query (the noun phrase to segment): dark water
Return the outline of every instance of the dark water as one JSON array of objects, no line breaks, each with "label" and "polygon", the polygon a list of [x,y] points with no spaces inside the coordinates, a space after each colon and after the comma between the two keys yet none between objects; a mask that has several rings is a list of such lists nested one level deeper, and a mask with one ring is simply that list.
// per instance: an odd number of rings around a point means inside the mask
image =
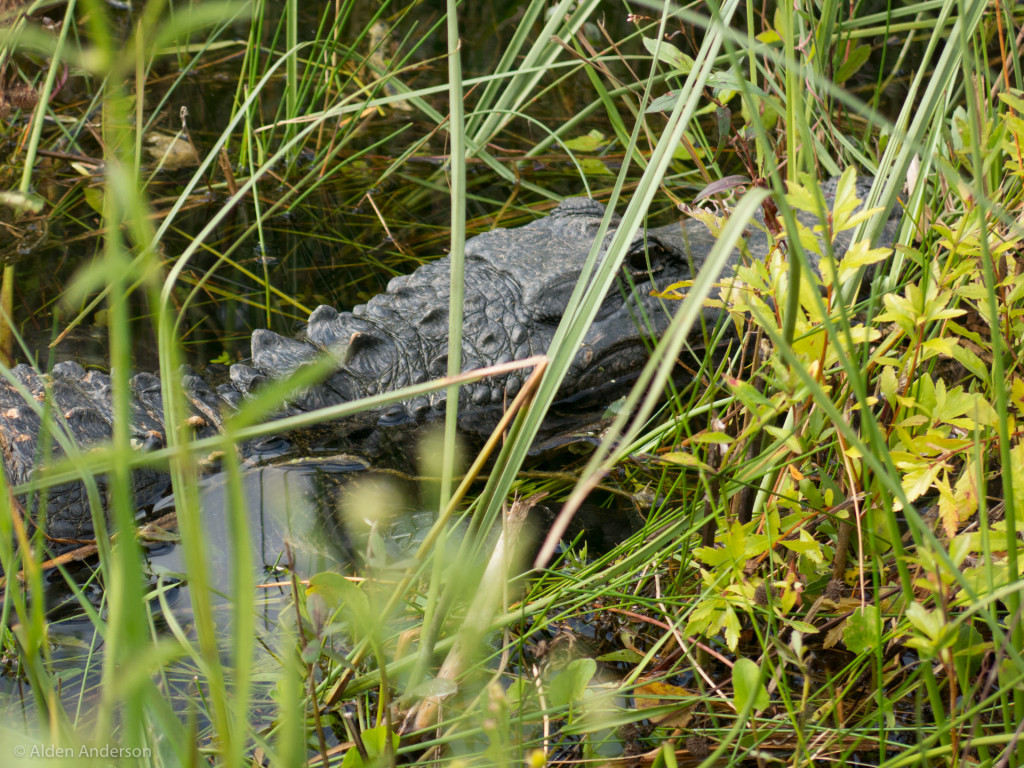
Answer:
[{"label": "dark water", "polygon": [[[244,234],[258,217],[251,197],[220,224],[186,268],[173,294],[187,356],[193,364],[245,359],[252,329],[268,327],[283,333],[293,332],[319,303],[348,309],[381,291],[392,276],[412,271],[420,262],[446,253],[450,215],[443,162],[447,152],[446,133],[416,110],[391,107],[364,119],[339,153],[322,166],[315,151],[327,145],[331,133],[307,146],[290,169],[276,168],[258,184],[259,211],[266,211],[291,183],[309,172],[327,177],[306,198],[263,219],[262,233]],[[94,208],[98,178],[84,178],[68,159],[44,158],[40,163],[38,192],[61,211],[49,218],[49,238],[26,254],[18,266],[17,316],[29,349],[19,355],[47,368],[50,341],[79,315],[83,305],[68,307],[58,301],[76,272],[102,255],[101,221]],[[147,141],[152,134],[172,135],[181,129],[180,108],[187,107],[189,132],[202,156],[228,123],[242,59],[239,53],[218,64],[199,66],[183,77],[177,62],[161,59],[146,91]],[[421,2],[380,32],[380,57],[417,65],[401,79],[411,89],[446,83],[444,26],[436,30],[444,2]],[[464,9],[463,67],[466,79],[492,72],[519,17],[519,3],[472,4]],[[535,217],[526,210],[544,199],[501,178],[477,159],[470,159],[468,173],[469,200],[467,214],[472,232],[492,228],[505,203],[515,201],[501,221],[506,227]],[[490,148],[520,179],[550,190],[553,197],[581,193],[583,186],[565,157],[518,163],[515,159],[547,134],[535,124],[521,119],[504,132],[502,146]],[[214,169],[197,189],[160,246],[168,268],[228,198],[223,173]],[[55,360],[73,359],[103,367],[108,359],[105,309],[90,309],[53,353]],[[159,224],[192,174],[191,168],[152,173],[152,164],[143,170],[155,222]],[[155,341],[144,291],[132,294],[137,367],[155,368]],[[535,114],[554,127],[584,106],[572,78],[547,96]],[[72,73],[58,98],[57,107],[77,116],[76,107],[91,96],[97,85]],[[264,91],[260,103],[263,125],[272,124],[285,97],[284,68]],[[354,41],[369,24],[379,4],[356,3],[337,39]],[[84,131],[70,142],[57,143],[58,151],[99,158],[103,148]],[[609,2],[605,20],[619,37],[629,30],[622,7]],[[324,5],[304,4],[309,14],[299,32],[314,37]],[[367,40],[342,58],[344,71],[354,70],[371,47]],[[580,132],[596,129],[612,135],[600,111]],[[447,115],[447,94],[426,97],[433,109]],[[386,174],[399,156],[416,143],[424,142],[414,155]],[[231,263],[217,265],[216,253],[230,250]],[[247,166],[233,169],[240,180],[248,176]],[[204,288],[190,295],[199,278],[208,280]],[[266,284],[290,298],[268,293]],[[274,18],[263,22],[272,31]]]},{"label": "dark water", "polygon": [[[369,555],[371,542],[382,542],[387,550],[374,556],[397,563],[411,556],[435,519],[436,510],[423,508],[414,484],[401,478],[371,473],[359,464],[340,457],[336,460],[250,468],[243,473],[245,522],[255,593],[257,667],[274,664],[272,653],[282,652],[281,641],[294,642],[294,637],[282,633],[282,624],[295,625],[292,578],[304,579],[328,569],[354,573]],[[54,672],[61,684],[65,702],[71,713],[85,701],[98,698],[103,644],[59,573],[48,574],[48,595]],[[202,479],[200,493],[205,551],[215,619],[221,637],[231,637],[234,599],[232,584],[233,556],[225,495],[225,475],[215,474]],[[169,631],[168,624],[174,622],[189,636],[194,622],[190,591],[182,576],[186,569],[183,550],[172,541],[147,545],[144,556],[150,594],[154,596],[151,610],[154,632],[158,635]],[[0,674],[0,711],[15,716],[23,707],[34,708],[29,694],[16,677]],[[101,615],[106,611],[102,589],[90,579],[93,565],[88,562],[69,569],[83,587],[83,592]],[[172,665],[168,676],[180,688],[179,706],[188,706],[194,672],[189,662]],[[151,514],[158,518],[175,511],[174,498],[167,498]],[[269,690],[256,693],[257,699],[269,694]]]}]

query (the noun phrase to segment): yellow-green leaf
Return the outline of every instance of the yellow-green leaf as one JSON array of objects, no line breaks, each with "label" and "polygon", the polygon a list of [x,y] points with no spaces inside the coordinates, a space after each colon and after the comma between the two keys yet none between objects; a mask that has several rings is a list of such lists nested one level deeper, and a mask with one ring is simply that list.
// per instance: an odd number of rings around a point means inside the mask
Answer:
[{"label": "yellow-green leaf", "polygon": [[888,259],[892,254],[892,249],[886,248],[870,248],[868,241],[858,241],[851,246],[839,265],[839,272],[840,280],[844,282],[857,271],[862,268]]},{"label": "yellow-green leaf", "polygon": [[597,129],[593,129],[589,133],[565,141],[565,146],[569,149],[574,151],[589,152],[595,152],[607,141],[603,133]]},{"label": "yellow-green leaf", "polygon": [[689,453],[677,451],[666,453],[661,456],[662,460],[668,463],[695,468],[709,472],[715,472],[712,468]]}]

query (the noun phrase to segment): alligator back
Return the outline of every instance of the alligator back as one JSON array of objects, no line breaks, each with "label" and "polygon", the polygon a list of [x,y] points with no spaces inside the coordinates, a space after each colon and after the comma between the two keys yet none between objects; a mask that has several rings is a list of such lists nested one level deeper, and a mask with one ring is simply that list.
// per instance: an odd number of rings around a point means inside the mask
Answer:
[{"label": "alligator back", "polygon": [[[338,363],[327,379],[292,396],[284,413],[314,410],[437,378],[447,373],[449,261],[445,256],[389,283],[387,291],[346,313],[322,305],[311,314],[303,333],[293,339],[263,329],[253,333],[251,361],[230,368],[230,381],[215,388],[189,370],[182,377],[198,436],[213,434],[223,425],[223,414],[257,393],[261,385],[329,355]],[[496,229],[467,240],[462,355],[463,371],[546,353],[583,270],[606,209],[588,198],[565,200],[548,216],[516,229]],[[558,397],[571,401],[622,388],[644,365],[652,337],[665,331],[674,308],[651,295],[654,289],[692,278],[714,246],[714,238],[700,222],[689,221],[636,234],[625,259],[623,280],[608,293],[564,380]],[[0,449],[9,482],[27,483],[39,459],[40,443],[48,442],[53,458],[63,455],[58,440],[41,441],[43,416],[49,419],[49,429],[84,450],[111,439],[113,418],[110,377],[72,363],[60,363],[45,377],[22,365],[11,370],[11,381],[0,387]],[[504,403],[517,393],[523,381],[519,371],[460,388],[460,422],[482,430],[496,422]],[[70,483],[50,490],[41,507],[50,537],[68,539],[88,536],[92,530],[84,484]],[[163,446],[165,431],[158,377],[143,372],[132,378],[132,440],[141,451]],[[446,392],[442,389],[370,415],[375,428],[420,423],[444,412]],[[146,506],[168,492],[167,475],[146,468],[133,474],[137,503]],[[751,255],[762,258],[770,249],[763,226],[753,226],[746,244]],[[836,179],[822,186],[828,204],[835,195]],[[870,179],[857,183],[862,197],[870,186]],[[840,239],[835,251],[840,257],[849,243]],[[885,236],[890,241],[896,225],[892,222]],[[713,322],[716,310],[705,310]]]}]

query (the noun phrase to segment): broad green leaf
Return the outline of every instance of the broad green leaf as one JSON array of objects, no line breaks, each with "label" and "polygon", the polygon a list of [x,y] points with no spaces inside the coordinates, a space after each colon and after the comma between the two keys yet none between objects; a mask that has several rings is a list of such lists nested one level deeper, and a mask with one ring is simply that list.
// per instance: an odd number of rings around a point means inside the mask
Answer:
[{"label": "broad green leaf", "polygon": [[968,415],[972,416],[977,412],[981,415],[984,411],[984,404],[980,401],[977,393],[965,392],[962,387],[956,387],[951,390],[947,391],[944,383],[940,378],[935,385],[936,399],[933,416],[936,420],[947,422],[959,416]]},{"label": "broad green leaf", "polygon": [[94,187],[86,187],[84,191],[84,195],[87,205],[102,216],[104,209],[104,192],[102,188]]},{"label": "broad green leaf", "polygon": [[798,620],[787,620],[786,623],[790,628],[794,630],[794,635],[791,644],[795,650],[802,640],[797,640],[802,634],[813,635],[819,631],[817,627],[810,623]]},{"label": "broad green leaf", "polygon": [[972,400],[971,406],[963,411],[964,416],[959,418],[948,418],[947,423],[971,431],[979,426],[995,426],[998,422],[998,415],[993,406],[979,393],[968,393]]},{"label": "broad green leaf", "polygon": [[749,712],[758,712],[768,707],[770,703],[769,696],[765,687],[760,681],[761,669],[754,661],[746,657],[740,657],[734,664],[732,671],[734,702],[737,711],[742,711],[750,707]]},{"label": "broad green leaf", "polygon": [[726,607],[722,614],[722,618],[720,623],[726,640],[727,646],[731,651],[735,651],[738,645],[741,630],[739,620],[735,612],[730,605]]},{"label": "broad green leaf", "polygon": [[732,561],[732,556],[725,548],[719,547],[698,547],[693,552],[694,556],[702,562],[714,568],[726,562]]},{"label": "broad green leaf", "polygon": [[870,45],[861,45],[854,48],[844,60],[840,62],[837,61],[838,66],[836,70],[835,81],[836,85],[841,85],[860,70],[870,57],[871,49]]},{"label": "broad green leaf", "polygon": [[761,408],[765,407],[769,408],[773,407],[773,403],[762,394],[759,389],[747,382],[733,377],[726,377],[726,382],[743,404],[748,408],[756,412]]},{"label": "broad green leaf", "polygon": [[307,589],[307,594],[320,596],[332,611],[340,609],[340,615],[348,625],[349,632],[357,639],[362,637],[375,638],[382,618],[372,613],[367,595],[354,583],[339,574],[331,572],[323,572],[313,576]]},{"label": "broad green leaf", "polygon": [[596,660],[603,662],[624,662],[630,664],[636,664],[643,660],[643,655],[636,651],[631,649],[623,649],[611,652],[598,656]]},{"label": "broad green leaf", "polygon": [[1014,505],[1016,510],[1024,509],[1024,443],[1019,443],[1010,450],[1011,459],[1009,468],[1010,472]]},{"label": "broad green leaf", "polygon": [[918,602],[911,602],[908,606],[906,612],[907,617],[915,629],[930,640],[936,640],[941,636],[943,628],[943,617],[936,611],[930,611]]},{"label": "broad green leaf", "polygon": [[666,286],[662,291],[652,290],[650,295],[654,297],[672,300],[682,300],[687,294],[687,289],[691,288],[693,283],[691,279],[684,281],[678,281]]},{"label": "broad green leaf", "polygon": [[878,608],[871,603],[854,610],[846,622],[844,633],[844,641],[848,649],[855,654],[860,654],[875,649],[882,641],[882,626]]},{"label": "broad green leaf", "polygon": [[643,43],[648,52],[658,60],[676,69],[679,74],[688,75],[694,65],[694,60],[682,52],[672,44],[663,41],[659,42],[653,38],[643,37]]},{"label": "broad green leaf", "polygon": [[863,209],[850,212],[849,216],[844,216],[842,223],[842,229],[837,228],[837,232],[842,231],[846,231],[852,229],[862,222],[874,216],[880,212],[883,208],[877,208]]},{"label": "broad green leaf", "polygon": [[1024,114],[1024,98],[1022,92],[1014,90],[1009,91],[1011,92],[999,93],[998,98],[1018,112]]},{"label": "broad green leaf", "polygon": [[1016,406],[1020,409],[1024,409],[1024,379],[1015,376],[1011,385],[1010,392],[1011,398]]},{"label": "broad green leaf", "polygon": [[764,429],[781,444],[785,444],[787,448],[796,455],[801,455],[804,451],[804,447],[801,443],[799,436],[793,433],[792,429],[785,429],[769,425],[765,425]]},{"label": "broad green leaf", "polygon": [[596,660],[589,658],[580,658],[572,661],[562,670],[552,678],[548,685],[548,696],[552,705],[556,707],[564,707],[582,700],[584,694],[590,681],[596,672],[597,667]]},{"label": "broad green leaf", "polygon": [[790,205],[798,210],[816,215],[818,215],[821,211],[818,195],[802,184],[798,183],[788,182],[787,187],[786,200]]},{"label": "broad green leaf", "polygon": [[783,41],[787,42],[792,39],[792,30],[787,16],[780,5],[776,5],[774,13],[772,26]]},{"label": "broad green leaf", "polygon": [[961,568],[965,560],[971,553],[969,536],[957,536],[951,539],[949,549],[949,556],[955,567]]},{"label": "broad green leaf", "polygon": [[883,367],[879,380],[879,384],[882,394],[890,403],[894,403],[898,394],[898,381],[894,367],[887,365]]},{"label": "broad green leaf", "polygon": [[653,99],[645,111],[645,114],[664,112],[671,112],[674,108],[680,97],[680,92],[676,91],[671,91]]},{"label": "broad green leaf", "polygon": [[809,480],[805,478],[798,481],[800,491],[806,499],[809,506],[814,509],[821,510],[825,508],[825,502],[818,488]]},{"label": "broad green leaf", "polygon": [[580,162],[581,168],[586,176],[602,176],[613,175],[612,173],[602,161],[596,158],[583,158]]},{"label": "broad green leaf", "polygon": [[725,547],[733,557],[736,562],[745,558],[747,554],[747,531],[744,526],[735,520],[731,525],[724,539]]},{"label": "broad green leaf", "polygon": [[[1006,530],[990,530],[987,543],[989,552],[1006,552],[1011,545]],[[983,553],[986,551],[983,545],[982,537],[980,532],[975,531],[967,534],[960,534],[967,537],[971,552]]]},{"label": "broad green leaf", "polygon": [[851,164],[841,176],[837,186],[833,206],[833,226],[836,232],[841,232],[848,228],[848,221],[861,201],[857,196],[856,181],[856,169]]},{"label": "broad green leaf", "polygon": [[607,140],[603,133],[597,129],[593,129],[587,134],[565,141],[565,145],[569,150],[584,152],[596,152]]},{"label": "broad green leaf", "polygon": [[959,520],[958,507],[952,491],[949,486],[947,479],[936,480],[936,487],[939,492],[938,509],[939,519],[947,536],[951,538],[955,535],[958,528]]},{"label": "broad green leaf", "polygon": [[953,357],[957,346],[957,342],[954,338],[946,337],[937,337],[939,338],[929,339],[922,344],[922,349],[929,353],[924,359],[937,355],[948,357]]},{"label": "broad green leaf", "polygon": [[913,334],[918,314],[908,299],[894,294],[889,293],[882,296],[886,310],[875,317],[875,323],[895,322],[907,335]]},{"label": "broad green leaf", "polygon": [[[353,747],[347,751],[341,764],[342,768],[365,768],[383,763],[379,759],[384,755],[388,737],[388,728],[383,725],[361,731],[361,738],[365,747],[369,761],[364,761],[357,749]],[[390,733],[392,755],[399,745],[400,738],[398,733]]]}]

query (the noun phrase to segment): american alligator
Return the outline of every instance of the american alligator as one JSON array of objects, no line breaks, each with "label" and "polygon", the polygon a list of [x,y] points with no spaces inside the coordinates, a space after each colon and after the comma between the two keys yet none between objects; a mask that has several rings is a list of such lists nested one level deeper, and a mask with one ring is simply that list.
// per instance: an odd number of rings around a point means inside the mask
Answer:
[{"label": "american alligator", "polygon": [[[328,352],[339,361],[333,375],[295,396],[287,407],[294,411],[306,411],[429,380],[446,374],[450,261],[445,256],[389,283],[387,291],[347,313],[322,305],[313,312],[299,338],[288,338],[267,330],[257,330],[251,338],[251,362],[231,366],[229,381],[215,387],[190,371],[182,374],[198,436],[212,434],[222,426],[223,415],[269,380],[285,377]],[[587,198],[566,199],[548,216],[516,229],[496,229],[467,240],[462,365],[464,371],[546,352],[606,211],[603,205]],[[610,399],[646,361],[650,337],[666,330],[672,308],[651,295],[653,289],[690,278],[701,267],[715,240],[703,224],[690,220],[636,234],[623,268],[629,277],[609,292],[558,394],[567,401],[597,393]],[[10,376],[38,403],[50,395],[62,429],[79,447],[86,448],[110,439],[112,419],[110,378],[65,361],[43,376],[24,364],[11,369]],[[5,381],[0,386],[0,446],[9,483],[28,482],[35,463],[41,419],[16,387]],[[51,538],[72,539],[89,536],[91,525],[84,485],[77,482],[49,489],[45,525]],[[133,435],[141,447],[163,445],[164,429],[159,378],[146,372],[131,378]],[[496,414],[523,383],[523,372],[514,372],[461,388],[459,411],[479,423],[482,414]],[[372,415],[380,427],[427,420],[445,410],[445,391],[441,390]],[[133,475],[137,503],[145,506],[167,493],[168,478],[156,470],[139,470]],[[754,259],[768,254],[769,241],[761,227],[752,227],[746,245]],[[822,187],[830,206],[838,180],[832,179]],[[871,180],[860,180],[857,191],[863,198]],[[842,255],[847,244],[839,241],[836,254]]]}]

